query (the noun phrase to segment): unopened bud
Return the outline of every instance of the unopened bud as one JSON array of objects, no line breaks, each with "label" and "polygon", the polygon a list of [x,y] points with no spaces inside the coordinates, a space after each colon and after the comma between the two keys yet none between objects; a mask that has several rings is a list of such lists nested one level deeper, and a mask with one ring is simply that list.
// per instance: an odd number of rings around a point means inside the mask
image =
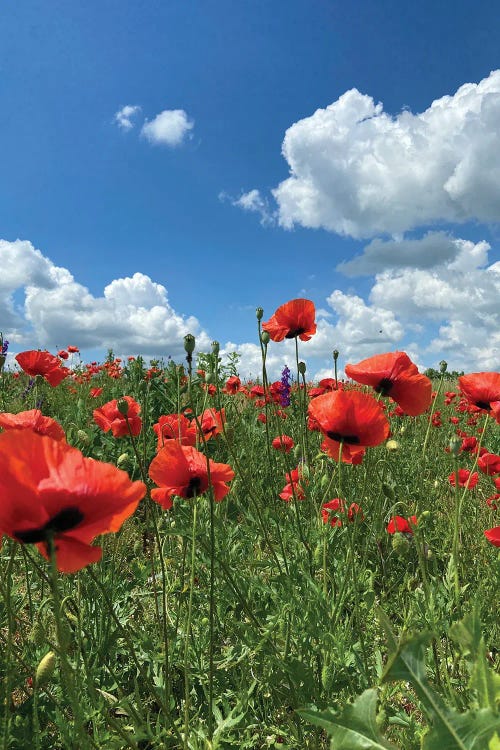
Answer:
[{"label": "unopened bud", "polygon": [[125,452],[125,453],[120,454],[120,455],[117,460],[117,466],[120,468],[125,468],[129,463],[129,454]]},{"label": "unopened bud", "polygon": [[307,480],[309,480],[310,474],[310,470],[308,465],[306,464],[302,464],[300,469],[300,473],[303,478]]},{"label": "unopened bud", "polygon": [[80,429],[78,430],[77,431],[77,438],[79,442],[85,445],[89,445],[91,440],[90,436],[88,434],[85,430],[81,429]]},{"label": "unopened bud", "polygon": [[121,398],[117,400],[117,409],[122,416],[127,416],[128,414],[129,409],[129,405],[126,399],[125,398]]},{"label": "unopened bud", "polygon": [[185,351],[189,354],[192,354],[195,348],[195,338],[192,334],[188,334],[184,336],[184,347]]},{"label": "unopened bud", "polygon": [[35,676],[35,680],[37,687],[47,682],[48,682],[54,671],[56,663],[56,657],[54,652],[49,651],[41,660],[37,668]]},{"label": "unopened bud", "polygon": [[217,356],[219,353],[220,349],[220,345],[218,341],[217,340],[213,340],[215,341],[212,341],[212,353]]},{"label": "unopened bud", "polygon": [[46,633],[42,623],[38,619],[33,624],[30,635],[30,639],[35,645],[40,646],[44,645],[46,643],[47,639]]},{"label": "unopened bud", "polygon": [[298,364],[298,370],[300,374],[304,375],[306,372],[306,363],[302,361],[301,360]]},{"label": "unopened bud", "polygon": [[396,501],[395,500],[395,496],[394,487],[386,482],[382,482],[382,488],[383,494],[392,502]]},{"label": "unopened bud", "polygon": [[403,557],[406,556],[409,550],[410,544],[405,534],[398,532],[393,535],[392,542],[392,547],[397,556]]},{"label": "unopened bud", "polygon": [[336,349],[334,349],[333,352],[333,358],[335,362],[338,360],[339,355],[339,351]]},{"label": "unopened bud", "polygon": [[210,384],[214,383],[215,381],[215,376],[213,372],[207,372],[205,376],[205,383]]},{"label": "unopened bud", "polygon": [[266,346],[267,346],[270,340],[270,336],[268,332],[267,331],[263,331],[261,334],[261,340],[263,345]]},{"label": "unopened bud", "polygon": [[462,443],[462,440],[457,436],[459,435],[453,435],[449,441],[449,445],[450,451],[455,457],[459,455]]},{"label": "unopened bud", "polygon": [[263,316],[263,312],[264,312],[262,307],[257,307],[256,310],[256,316],[258,321],[260,321],[261,320]]},{"label": "unopened bud", "polygon": [[387,441],[386,445],[386,449],[390,452],[395,452],[399,450],[399,443],[395,440],[391,439]]}]

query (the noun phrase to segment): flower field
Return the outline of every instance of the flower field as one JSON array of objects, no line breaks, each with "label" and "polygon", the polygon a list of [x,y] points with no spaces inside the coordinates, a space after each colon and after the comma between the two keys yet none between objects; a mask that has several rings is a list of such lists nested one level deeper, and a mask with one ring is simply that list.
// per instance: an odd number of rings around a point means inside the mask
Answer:
[{"label": "flower field", "polygon": [[[359,362],[342,362],[342,352],[333,351],[332,378],[310,383],[300,347],[316,333],[314,304],[308,300],[291,300],[267,319],[257,310],[257,336],[262,350],[262,373],[256,382],[241,381],[236,361],[222,362],[216,341],[209,352],[197,353],[194,337],[185,336],[186,360],[147,363],[139,356],[84,364],[75,345],[55,353],[33,350],[12,356],[0,335],[0,510],[1,558],[0,599],[1,746],[2,750],[216,748],[278,748],[500,750],[499,601],[500,583],[500,373],[470,373],[451,379],[444,364],[431,382],[403,352],[382,353]],[[273,383],[266,372],[266,353],[285,339],[295,340],[296,357]]]}]

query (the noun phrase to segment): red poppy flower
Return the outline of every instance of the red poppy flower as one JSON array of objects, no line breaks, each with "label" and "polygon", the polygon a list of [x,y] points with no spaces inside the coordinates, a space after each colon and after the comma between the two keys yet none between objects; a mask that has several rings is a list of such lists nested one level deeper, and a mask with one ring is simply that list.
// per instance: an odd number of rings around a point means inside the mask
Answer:
[{"label": "red poppy flower", "polygon": [[486,505],[493,510],[498,510],[499,507],[496,501],[500,499],[500,494],[498,493],[494,493],[493,495],[489,496],[486,500]]},{"label": "red poppy flower", "polygon": [[459,385],[462,392],[469,402],[481,410],[490,411],[498,423],[500,423],[500,373],[494,372],[480,372],[459,377]]},{"label": "red poppy flower", "polygon": [[272,447],[277,450],[282,451],[286,453],[290,452],[294,446],[294,441],[290,436],[286,435],[281,435],[273,439],[272,443]]},{"label": "red poppy flower", "polygon": [[[79,351],[80,351],[78,347],[70,345],[70,346],[67,347],[67,351],[70,353],[79,353]],[[115,360],[118,361],[120,360]]]},{"label": "red poppy flower", "polygon": [[225,422],[225,410],[224,408],[219,411],[212,409],[206,409],[199,418],[201,425],[201,431],[205,438],[207,440],[223,432],[223,425]]},{"label": "red poppy flower", "polygon": [[484,452],[478,459],[478,468],[484,473],[490,476],[493,476],[500,473],[500,456],[488,452]]},{"label": "red poppy flower", "polygon": [[[459,469],[458,471],[459,487],[470,489],[474,488],[478,484],[479,476],[477,472],[472,473],[466,469]],[[455,474],[454,472],[449,475],[448,479],[451,485],[455,486],[456,481]]]},{"label": "red poppy flower", "polygon": [[391,534],[398,532],[404,533],[413,534],[413,530],[417,525],[417,519],[415,515],[414,515],[406,519],[400,516],[395,516],[391,518],[387,526],[387,532]]},{"label": "red poppy flower", "polygon": [[32,376],[40,375],[45,378],[50,385],[54,387],[60,384],[71,372],[68,368],[62,366],[60,359],[46,351],[33,350],[29,350],[17,354],[15,358],[23,371]]},{"label": "red poppy flower", "polygon": [[485,531],[484,530],[484,534],[490,543],[497,547],[500,547],[500,526],[497,526]]},{"label": "red poppy flower", "polygon": [[58,352],[58,357],[59,357],[64,360],[67,360],[69,356],[68,352],[65,350],[61,350],[59,351]]},{"label": "red poppy flower", "polygon": [[223,390],[225,393],[233,395],[242,390],[241,381],[238,376],[232,376],[228,378],[228,379]]},{"label": "red poppy flower", "polygon": [[[358,465],[362,464],[366,450],[364,447],[342,444],[342,454],[341,459],[343,463],[354,465]],[[340,460],[340,449],[341,443],[325,437],[319,448],[337,462]]]},{"label": "red poppy flower", "polygon": [[345,371],[348,376],[357,382],[371,386],[379,393],[384,396],[390,396],[409,415],[416,416],[426,411],[431,402],[432,382],[424,375],[419,374],[416,366],[404,352],[395,352],[374,356],[364,360],[356,365],[346,365]]},{"label": "red poppy flower", "polygon": [[316,332],[317,327],[315,321],[315,307],[313,302],[307,299],[299,298],[290,301],[279,307],[271,318],[266,322],[262,324],[262,329],[268,332],[271,339],[276,342],[297,337],[304,341],[308,341]]},{"label": "red poppy flower", "polygon": [[91,388],[89,393],[92,398],[97,398],[102,394],[103,390],[103,388],[101,387],[97,387],[95,388]]},{"label": "red poppy flower", "polygon": [[461,446],[460,451],[475,452],[478,444],[478,439],[474,436],[470,436],[472,437],[467,437],[463,438]]},{"label": "red poppy flower", "polygon": [[122,437],[131,434],[135,437],[140,433],[142,426],[141,418],[138,416],[141,410],[140,406],[131,396],[125,396],[120,399],[115,399],[105,404],[101,407],[93,411],[94,422],[105,432],[111,430],[114,437]]},{"label": "red poppy flower", "polygon": [[321,512],[323,523],[331,525],[333,527],[338,527],[342,526],[342,520],[335,514],[344,510],[343,505],[343,501],[339,498],[335,498],[323,504]]},{"label": "red poppy flower", "polygon": [[39,435],[29,430],[13,430],[0,434],[0,530],[18,542],[35,544],[44,557],[48,557],[48,544],[50,537],[54,538],[57,567],[59,571],[72,573],[101,558],[102,550],[90,544],[98,535],[118,531],[124,521],[134,512],[147,487],[140,481],[131,481],[126,473],[112,465],[85,457],[75,448],[62,441]]},{"label": "red poppy flower", "polygon": [[192,498],[206,492],[210,483],[214,493],[214,499],[218,502],[226,496],[230,489],[226,483],[234,479],[234,472],[229,465],[215,462],[209,458],[210,482],[207,467],[207,458],[192,446],[182,446],[175,440],[167,442],[150,464],[149,475],[159,488],[151,490],[151,498],[166,510],[170,509],[173,504],[172,497],[177,496],[187,498]]},{"label": "red poppy flower", "polygon": [[56,440],[66,440],[65,433],[61,425],[55,420],[49,417],[43,416],[41,410],[33,409],[15,414],[7,413],[0,413],[0,425],[4,430],[15,429],[29,429],[41,435],[46,435],[51,437]]},{"label": "red poppy flower", "polygon": [[389,423],[382,409],[375,399],[368,394],[355,391],[333,391],[317,397],[309,404],[308,411],[309,416],[319,425],[320,429],[329,440],[327,444],[330,455],[339,450],[330,441],[342,446],[342,460],[349,458],[351,463],[353,454],[350,449],[375,446],[383,442],[389,436]]},{"label": "red poppy flower", "polygon": [[183,414],[175,414],[164,415],[160,417],[157,423],[153,425],[153,429],[158,438],[157,443],[157,451],[161,450],[167,441],[172,440],[177,440],[181,445],[195,446],[197,438],[196,422],[190,422]]}]

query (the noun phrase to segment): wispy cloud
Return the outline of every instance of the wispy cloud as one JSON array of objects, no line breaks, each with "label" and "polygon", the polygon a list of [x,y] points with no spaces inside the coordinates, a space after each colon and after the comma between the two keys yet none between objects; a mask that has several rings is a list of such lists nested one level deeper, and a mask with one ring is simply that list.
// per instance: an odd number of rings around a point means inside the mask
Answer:
[{"label": "wispy cloud", "polygon": [[114,116],[114,121],[122,130],[127,131],[131,130],[135,125],[133,120],[137,114],[141,111],[141,107],[138,105],[126,105],[116,112]]}]

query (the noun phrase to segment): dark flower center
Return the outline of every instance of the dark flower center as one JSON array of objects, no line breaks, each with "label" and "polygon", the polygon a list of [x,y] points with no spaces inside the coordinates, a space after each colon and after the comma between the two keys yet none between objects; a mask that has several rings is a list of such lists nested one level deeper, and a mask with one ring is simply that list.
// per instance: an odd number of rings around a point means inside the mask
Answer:
[{"label": "dark flower center", "polygon": [[346,444],[355,445],[359,444],[360,440],[358,436],[354,435],[343,435],[337,432],[327,431],[326,435],[333,440],[338,442],[342,442]]},{"label": "dark flower center", "polygon": [[478,408],[490,411],[491,410],[491,406],[489,402],[479,401],[478,401],[474,403]]},{"label": "dark flower center", "polygon": [[383,396],[388,396],[394,384],[390,378],[383,378],[374,389],[378,393],[379,393]]},{"label": "dark flower center", "polygon": [[50,536],[68,531],[79,525],[85,517],[77,507],[70,507],[62,510],[54,516],[44,525],[38,528],[19,531],[14,531],[14,537],[24,543],[32,544],[44,542],[47,542]]},{"label": "dark flower center", "polygon": [[305,328],[301,327],[303,328],[297,328],[289,331],[285,336],[286,339],[291,339],[296,337],[305,332]]},{"label": "dark flower center", "polygon": [[184,496],[189,499],[195,497],[199,492],[201,485],[201,477],[192,477],[189,481],[189,483],[185,490]]}]

